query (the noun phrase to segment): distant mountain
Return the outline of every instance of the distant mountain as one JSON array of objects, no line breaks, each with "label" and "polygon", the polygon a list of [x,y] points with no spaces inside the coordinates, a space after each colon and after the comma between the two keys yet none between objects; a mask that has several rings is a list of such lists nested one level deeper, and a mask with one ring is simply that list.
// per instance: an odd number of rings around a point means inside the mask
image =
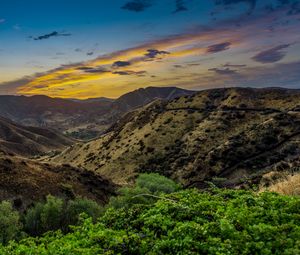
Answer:
[{"label": "distant mountain", "polygon": [[5,118],[0,117],[0,151],[11,154],[15,154],[23,156],[33,156],[41,154],[48,152],[52,150],[61,150],[66,147],[74,143],[74,141],[62,135],[50,130],[34,127],[26,127],[15,123]]},{"label": "distant mountain", "polygon": [[51,128],[64,132],[76,138],[83,139],[90,139],[100,134],[125,113],[138,107],[146,104],[158,98],[168,100],[183,95],[191,94],[195,92],[172,87],[168,88],[152,87],[144,89],[139,89],[124,95],[115,100],[104,98],[96,98],[84,100],[65,99],[57,98],[52,98],[45,96],[33,96],[29,97],[23,96],[0,96],[0,116],[8,118],[23,125]]},{"label": "distant mountain", "polygon": [[127,114],[114,125],[107,134],[98,139],[85,144],[78,144],[49,160],[56,162],[67,162],[93,170],[112,179],[119,184],[130,182],[138,174],[142,172],[157,172],[177,180],[186,186],[207,187],[207,181],[227,187],[246,185],[250,183],[257,183],[264,174],[273,171],[296,171],[300,166],[300,90],[293,90],[273,88],[265,89],[237,88],[204,90],[196,94],[184,96],[168,101],[157,100],[141,108]]},{"label": "distant mountain", "polygon": [[190,95],[196,93],[193,91],[187,90],[174,87],[163,87],[159,88],[155,87],[149,87],[147,88],[141,88],[132,92],[127,93],[120,97],[114,102],[114,106],[117,106],[120,110],[124,112],[129,111],[138,107],[143,106],[157,99],[171,100],[178,97],[186,95]]},{"label": "distant mountain", "polygon": [[24,210],[35,202],[42,200],[49,194],[68,199],[72,199],[76,196],[86,197],[94,200],[102,204],[107,202],[110,195],[115,194],[115,185],[97,174],[84,169],[76,168],[66,165],[60,165],[46,164],[22,158],[0,155],[0,201],[9,200],[13,202],[14,207],[20,210]]}]

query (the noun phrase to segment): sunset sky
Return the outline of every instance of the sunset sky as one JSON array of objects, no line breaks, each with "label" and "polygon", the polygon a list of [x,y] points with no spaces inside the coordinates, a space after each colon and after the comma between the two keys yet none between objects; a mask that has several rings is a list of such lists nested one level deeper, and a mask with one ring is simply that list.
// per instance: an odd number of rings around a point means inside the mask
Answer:
[{"label": "sunset sky", "polygon": [[48,0],[2,0],[0,10],[0,94],[17,94],[30,95],[41,94],[54,97],[75,98],[109,97],[115,98],[125,93],[141,87],[156,86],[176,86],[189,89],[199,90],[208,88],[236,86],[300,88],[300,0],[130,0],[78,0],[74,1]]}]

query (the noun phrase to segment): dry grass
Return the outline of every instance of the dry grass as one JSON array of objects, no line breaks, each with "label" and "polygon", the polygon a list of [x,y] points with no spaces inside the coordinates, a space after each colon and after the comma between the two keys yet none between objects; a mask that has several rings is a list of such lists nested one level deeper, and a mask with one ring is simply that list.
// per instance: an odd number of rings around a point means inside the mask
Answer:
[{"label": "dry grass", "polygon": [[300,194],[300,173],[294,175],[290,175],[283,179],[277,181],[272,184],[267,188],[263,188],[259,191],[269,191],[274,192],[285,195],[295,195],[299,196]]}]

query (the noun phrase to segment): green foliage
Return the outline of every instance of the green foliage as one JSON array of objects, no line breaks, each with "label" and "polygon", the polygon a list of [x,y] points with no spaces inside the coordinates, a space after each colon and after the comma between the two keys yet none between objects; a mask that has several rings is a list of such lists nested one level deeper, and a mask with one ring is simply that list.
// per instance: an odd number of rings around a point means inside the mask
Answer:
[{"label": "green foliage", "polygon": [[95,221],[103,212],[103,208],[94,201],[88,199],[82,198],[77,198],[74,200],[72,200],[68,203],[65,214],[65,224],[69,226],[70,225],[77,225],[79,220],[79,215],[84,213]]},{"label": "green foliage", "polygon": [[86,254],[90,255],[103,254],[276,254],[300,254],[300,219],[299,215],[300,203],[300,198],[283,196],[272,193],[263,193],[258,195],[253,192],[229,190],[216,190],[210,193],[193,190],[185,190],[179,192],[166,195],[150,206],[140,206],[135,203],[132,207],[117,209],[109,208],[99,220],[97,224],[93,224],[92,219],[84,219],[82,225],[73,228],[73,232],[65,235],[60,232],[51,232],[41,238],[28,238],[19,242],[11,242],[7,247],[0,247],[0,254],[13,254],[17,255],[30,254]]},{"label": "green foliage", "polygon": [[18,212],[13,209],[11,203],[7,201],[4,201],[0,203],[0,243],[4,243],[5,244],[10,240],[17,238],[20,232],[21,226],[19,218],[20,218]]},{"label": "green foliage", "polygon": [[147,189],[152,193],[154,194],[159,193],[163,193],[168,194],[177,191],[180,187],[180,186],[170,179],[160,175],[156,173],[152,173],[148,174],[140,174],[136,181],[136,184],[138,187]]},{"label": "green foliage", "polygon": [[40,235],[46,232],[60,229],[66,232],[69,230],[69,225],[76,225],[78,222],[80,213],[84,213],[95,221],[100,215],[103,209],[95,202],[84,198],[76,198],[75,200],[71,200],[66,203],[61,199],[49,195],[45,203],[37,203],[33,208],[29,209],[24,218],[25,231],[32,236]]},{"label": "green foliage", "polygon": [[29,234],[34,235],[39,235],[47,231],[60,229],[62,225],[62,220],[64,213],[64,202],[62,199],[56,198],[50,195],[47,198],[46,203],[42,204],[43,203],[38,203],[32,208],[28,210],[28,212],[25,216],[25,229]]},{"label": "green foliage", "polygon": [[119,190],[119,196],[110,198],[109,207],[120,208],[128,208],[134,205],[148,205],[156,202],[159,197],[152,196],[150,195],[155,195],[166,194],[174,192],[180,188],[180,185],[177,184],[172,180],[158,174],[154,173],[148,174],[140,174],[136,180],[135,186],[131,187],[124,187]]}]

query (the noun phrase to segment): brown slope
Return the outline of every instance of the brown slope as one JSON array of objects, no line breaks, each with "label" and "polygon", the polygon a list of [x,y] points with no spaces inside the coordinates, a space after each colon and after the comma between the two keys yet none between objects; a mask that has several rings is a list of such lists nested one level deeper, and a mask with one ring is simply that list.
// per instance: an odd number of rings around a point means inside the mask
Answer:
[{"label": "brown slope", "polygon": [[75,165],[81,165],[110,177],[120,184],[128,182],[132,177],[141,172],[158,172],[179,180],[185,185],[202,187],[206,181],[222,182],[222,185],[240,185],[249,179],[254,179],[286,162],[292,161],[300,157],[300,91],[273,88],[265,89],[231,88],[229,89],[218,89],[203,91],[191,96],[181,97],[170,102],[157,101],[135,112],[128,114],[112,128],[110,133],[95,141],[82,145],[77,145],[67,150],[53,160],[61,162],[68,161]]},{"label": "brown slope", "polygon": [[70,145],[75,141],[55,132],[50,130],[33,127],[26,127],[15,123],[5,118],[0,117],[0,150],[7,153],[16,154],[24,156],[34,156],[42,154],[48,152],[52,150],[61,150]]},{"label": "brown slope", "polygon": [[18,209],[22,210],[36,201],[44,199],[49,194],[68,199],[78,196],[86,197],[94,200],[102,204],[108,201],[109,196],[115,193],[115,185],[109,181],[94,173],[86,170],[72,167],[68,165],[61,165],[45,164],[30,160],[10,156],[0,155],[0,200],[11,200]]}]

